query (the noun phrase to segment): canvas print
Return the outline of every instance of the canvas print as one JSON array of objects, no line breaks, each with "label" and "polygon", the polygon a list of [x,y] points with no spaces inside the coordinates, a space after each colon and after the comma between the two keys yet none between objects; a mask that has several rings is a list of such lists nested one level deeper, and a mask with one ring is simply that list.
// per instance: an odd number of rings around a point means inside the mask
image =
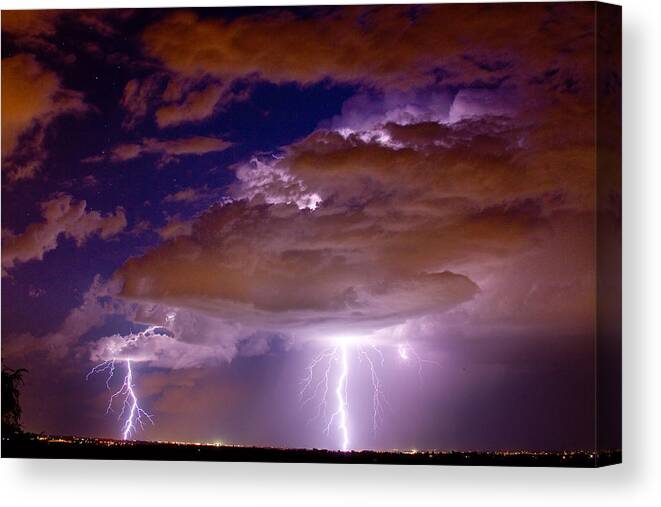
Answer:
[{"label": "canvas print", "polygon": [[621,461],[621,8],[596,2],[80,10],[5,10],[2,18],[2,457],[594,467]]}]

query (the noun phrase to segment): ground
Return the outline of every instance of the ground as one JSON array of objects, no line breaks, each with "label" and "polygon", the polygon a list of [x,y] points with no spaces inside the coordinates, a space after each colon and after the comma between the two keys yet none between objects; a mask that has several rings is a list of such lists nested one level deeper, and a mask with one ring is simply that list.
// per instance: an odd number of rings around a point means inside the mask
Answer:
[{"label": "ground", "polygon": [[556,452],[503,451],[499,452],[423,451],[355,451],[345,452],[315,449],[289,449],[248,447],[216,444],[194,443],[121,441],[117,440],[70,437],[36,436],[19,439],[2,439],[2,458],[90,459],[162,460],[183,461],[275,462],[373,464],[503,466],[584,467],[599,467],[621,462],[621,451],[607,451],[599,453],[588,451]]}]

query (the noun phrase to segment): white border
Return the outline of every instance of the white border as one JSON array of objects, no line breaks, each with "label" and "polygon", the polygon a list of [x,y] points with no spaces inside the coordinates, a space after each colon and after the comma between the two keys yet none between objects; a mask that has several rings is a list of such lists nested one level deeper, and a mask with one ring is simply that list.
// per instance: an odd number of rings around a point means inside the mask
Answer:
[{"label": "white border", "polygon": [[[0,494],[4,505],[95,505],[194,506],[198,503],[221,505],[292,505],[348,507],[355,505],[431,505],[538,506],[575,505],[657,505],[661,498],[660,387],[661,334],[658,324],[660,310],[661,216],[660,104],[661,2],[641,0],[622,0],[624,16],[624,164],[623,191],[624,213],[623,292],[624,338],[624,464],[599,470],[423,467],[312,465],[306,464],[210,463],[0,460]],[[182,6],[186,2],[165,0],[41,1],[0,0],[0,8],[61,8]],[[195,6],[230,5],[331,4],[335,1],[284,2],[261,0],[253,1],[194,1]]]}]

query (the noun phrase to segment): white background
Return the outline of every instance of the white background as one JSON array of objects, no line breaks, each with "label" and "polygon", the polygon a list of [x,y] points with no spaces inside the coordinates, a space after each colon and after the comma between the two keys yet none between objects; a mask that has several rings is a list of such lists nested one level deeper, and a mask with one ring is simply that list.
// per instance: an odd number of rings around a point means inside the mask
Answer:
[{"label": "white background", "polygon": [[[296,464],[264,464],[15,460],[0,459],[0,500],[5,506],[58,505],[152,505],[159,506],[207,504],[222,505],[299,505],[347,507],[354,505],[449,505],[454,506],[575,505],[597,503],[603,505],[658,505],[661,498],[661,444],[660,378],[661,334],[656,320],[661,315],[659,264],[661,260],[661,162],[659,155],[661,140],[659,97],[661,90],[661,2],[654,0],[622,0],[624,19],[623,41],[624,55],[624,138],[623,191],[624,213],[623,300],[624,322],[624,464],[603,469],[526,469],[522,468],[353,466]],[[32,1],[0,0],[1,9],[20,8],[183,6],[184,0]],[[246,5],[246,1],[194,1],[195,5]],[[253,0],[253,4],[267,5],[290,2]],[[337,3],[313,1],[292,3]]]}]

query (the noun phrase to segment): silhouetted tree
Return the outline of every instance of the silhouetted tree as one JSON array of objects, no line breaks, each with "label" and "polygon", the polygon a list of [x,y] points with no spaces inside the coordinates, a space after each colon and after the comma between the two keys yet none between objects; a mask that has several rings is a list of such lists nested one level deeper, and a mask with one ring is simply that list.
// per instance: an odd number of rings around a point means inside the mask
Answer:
[{"label": "silhouetted tree", "polygon": [[8,436],[22,433],[22,429],[20,423],[22,412],[20,404],[20,388],[23,383],[23,375],[28,371],[22,368],[15,370],[2,366],[2,432],[3,436]]}]

